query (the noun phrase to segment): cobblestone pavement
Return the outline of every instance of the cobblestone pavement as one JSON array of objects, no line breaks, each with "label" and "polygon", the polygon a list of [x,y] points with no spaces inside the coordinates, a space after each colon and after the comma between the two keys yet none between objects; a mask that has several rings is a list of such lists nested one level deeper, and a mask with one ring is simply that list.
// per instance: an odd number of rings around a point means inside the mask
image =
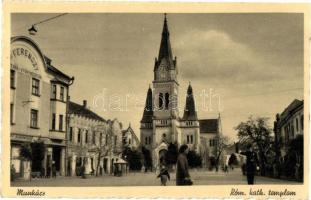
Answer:
[{"label": "cobblestone pavement", "polygon": [[[109,175],[97,177],[92,176],[85,179],[83,179],[80,177],[60,177],[48,179],[32,179],[32,181],[26,181],[18,180],[12,183],[12,187],[25,186],[51,186],[49,187],[58,186],[84,187],[91,186],[152,186],[156,186],[160,185],[160,179],[156,178],[156,174],[154,172],[142,173],[138,172],[136,173],[130,173],[126,175],[121,177],[109,176]],[[191,170],[190,174],[195,186],[196,185],[241,185],[246,184],[246,176],[243,176],[239,169],[235,169],[234,171],[230,171],[229,173],[209,171],[201,171]],[[302,184],[297,182],[269,178],[267,177],[255,176],[255,184]],[[175,175],[172,171],[171,175],[171,179],[167,185],[170,186],[175,186]]]}]

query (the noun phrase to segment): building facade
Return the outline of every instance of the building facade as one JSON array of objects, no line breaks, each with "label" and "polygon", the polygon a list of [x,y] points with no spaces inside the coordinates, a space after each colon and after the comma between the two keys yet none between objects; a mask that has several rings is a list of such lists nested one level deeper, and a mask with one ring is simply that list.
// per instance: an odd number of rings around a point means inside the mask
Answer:
[{"label": "building facade", "polygon": [[216,158],[216,154],[218,143],[219,138],[222,134],[222,130],[220,114],[217,119],[203,119],[199,120],[200,127],[201,147],[202,165],[205,167],[210,167],[211,163],[211,159]]},{"label": "building facade", "polygon": [[74,176],[81,175],[81,170],[83,166],[85,169],[85,174],[92,175],[96,175],[111,174],[113,171],[113,165],[121,157],[122,149],[122,124],[117,119],[111,120],[105,120],[87,107],[87,102],[85,99],[82,105],[73,102],[69,102],[69,118],[68,139],[67,170],[67,174],[70,176]]},{"label": "building facade", "polygon": [[299,100],[295,99],[281,114],[277,114],[275,124],[274,122],[275,141],[278,141],[280,145],[280,151],[281,157],[284,157],[287,152],[289,144],[289,143],[299,135],[303,136],[304,130],[304,113],[303,104],[304,104],[303,100]]},{"label": "building facade", "polygon": [[[53,66],[50,59],[46,57],[37,44],[31,38],[21,36],[11,38],[10,77],[10,112],[11,134],[11,163],[14,167],[18,175],[25,178],[30,176],[30,172],[39,172],[50,177],[52,166],[60,176],[65,174],[66,127],[67,125],[66,115],[67,109],[67,99],[69,91],[69,87],[74,80]],[[25,146],[31,147],[34,142],[44,143],[44,156],[43,160],[37,160],[34,156],[32,162],[30,170],[30,162],[25,161],[21,154]],[[31,149],[32,155],[38,153],[35,149]]]},{"label": "building facade", "polygon": [[179,145],[186,144],[193,150],[200,154],[201,143],[200,124],[195,107],[194,94],[191,84],[188,85],[185,109],[182,117],[180,117],[178,107],[178,100],[179,88],[178,77],[177,58],[173,56],[169,37],[170,35],[166,18],[165,16],[162,35],[158,57],[155,59],[154,68],[154,78],[152,84],[152,89],[150,86],[147,92],[146,101],[140,128],[141,145],[148,149],[151,153],[153,166],[155,167],[159,164],[159,160],[166,154],[170,143]]},{"label": "building facade", "polygon": [[123,148],[129,147],[127,148],[136,149],[140,146],[140,144],[139,140],[134,131],[131,127],[130,123],[129,126],[126,130],[123,130],[122,132],[123,144],[122,142]]}]

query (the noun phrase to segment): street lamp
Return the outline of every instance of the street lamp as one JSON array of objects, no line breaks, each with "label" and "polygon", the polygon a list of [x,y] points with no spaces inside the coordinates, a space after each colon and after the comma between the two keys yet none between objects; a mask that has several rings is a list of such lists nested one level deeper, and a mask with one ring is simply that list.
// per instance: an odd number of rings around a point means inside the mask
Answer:
[{"label": "street lamp", "polygon": [[35,35],[37,32],[37,30],[35,26],[36,25],[32,25],[31,28],[28,29],[29,34],[31,35]]}]

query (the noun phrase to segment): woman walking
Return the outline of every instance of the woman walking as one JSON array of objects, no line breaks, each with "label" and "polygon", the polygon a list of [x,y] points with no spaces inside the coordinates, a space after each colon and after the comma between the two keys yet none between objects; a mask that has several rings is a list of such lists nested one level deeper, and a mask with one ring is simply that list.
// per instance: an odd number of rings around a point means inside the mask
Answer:
[{"label": "woman walking", "polygon": [[184,145],[181,146],[179,150],[179,154],[177,160],[176,180],[176,184],[177,186],[184,185],[191,185],[193,184],[190,178],[190,176],[188,170],[188,164],[187,155],[189,151],[188,146],[184,144]]}]

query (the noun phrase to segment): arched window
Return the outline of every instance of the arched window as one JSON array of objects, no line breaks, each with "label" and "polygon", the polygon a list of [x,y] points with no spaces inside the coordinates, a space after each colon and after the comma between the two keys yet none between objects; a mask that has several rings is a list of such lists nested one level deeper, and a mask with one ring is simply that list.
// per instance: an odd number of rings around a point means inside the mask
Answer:
[{"label": "arched window", "polygon": [[163,93],[159,93],[159,109],[163,109]]},{"label": "arched window", "polygon": [[165,93],[165,109],[168,109],[169,107],[169,93]]}]

